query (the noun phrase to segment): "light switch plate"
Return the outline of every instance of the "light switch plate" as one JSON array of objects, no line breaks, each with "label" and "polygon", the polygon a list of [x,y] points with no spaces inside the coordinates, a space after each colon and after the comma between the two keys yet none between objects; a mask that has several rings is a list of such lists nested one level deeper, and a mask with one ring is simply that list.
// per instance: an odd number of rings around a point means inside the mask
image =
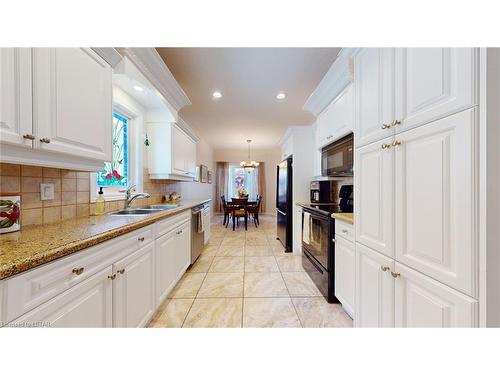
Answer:
[{"label": "light switch plate", "polygon": [[43,201],[46,200],[53,200],[54,198],[54,184],[52,183],[41,183],[40,186],[41,198],[39,198]]}]

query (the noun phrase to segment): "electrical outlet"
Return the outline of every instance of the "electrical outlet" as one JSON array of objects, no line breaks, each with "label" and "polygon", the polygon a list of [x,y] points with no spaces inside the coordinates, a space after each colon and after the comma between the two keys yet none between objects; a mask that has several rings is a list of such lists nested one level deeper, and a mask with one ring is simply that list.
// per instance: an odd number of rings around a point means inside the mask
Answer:
[{"label": "electrical outlet", "polygon": [[46,200],[53,200],[54,198],[54,184],[52,183],[41,183],[40,186],[41,198],[39,198],[43,201]]}]

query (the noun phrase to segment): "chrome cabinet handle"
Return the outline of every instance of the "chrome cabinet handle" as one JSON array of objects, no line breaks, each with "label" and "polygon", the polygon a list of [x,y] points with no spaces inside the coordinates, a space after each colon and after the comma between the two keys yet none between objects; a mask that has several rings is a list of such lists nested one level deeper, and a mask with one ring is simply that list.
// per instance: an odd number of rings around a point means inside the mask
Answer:
[{"label": "chrome cabinet handle", "polygon": [[138,241],[142,242],[146,239],[144,237],[140,237],[139,236]]},{"label": "chrome cabinet handle", "polygon": [[117,273],[122,274],[124,274],[125,270],[124,268],[120,270],[117,270]]},{"label": "chrome cabinet handle", "polygon": [[110,275],[109,274],[108,279],[114,280],[116,278],[116,274],[112,274],[114,275]]},{"label": "chrome cabinet handle", "polygon": [[393,146],[391,145],[393,144],[387,144],[385,143],[381,145],[382,149],[387,149]]},{"label": "chrome cabinet handle", "polygon": [[385,272],[391,269],[389,268],[391,267],[386,266],[383,266],[382,264],[381,269],[384,273]]},{"label": "chrome cabinet handle", "polygon": [[396,119],[398,120],[394,120],[392,124],[392,126],[394,126],[401,125],[403,120],[404,119]]},{"label": "chrome cabinet handle", "polygon": [[177,231],[176,234],[178,235],[184,232],[182,231],[184,230],[179,230],[181,231]]},{"label": "chrome cabinet handle", "polygon": [[391,128],[392,124],[384,124],[386,123],[382,124],[381,129],[383,130]]},{"label": "chrome cabinet handle", "polygon": [[394,141],[392,144],[393,147],[396,147],[401,145],[402,143],[402,141],[398,140],[399,141]]},{"label": "chrome cabinet handle", "polygon": [[347,234],[348,232],[348,230],[344,229],[342,229],[342,233],[343,233]]},{"label": "chrome cabinet handle", "polygon": [[73,273],[77,275],[81,275],[84,271],[84,267],[79,267],[81,268],[75,268],[72,270],[72,274]]},{"label": "chrome cabinet handle", "polygon": [[40,142],[48,144],[52,141],[51,140],[47,138],[42,138],[41,137]]},{"label": "chrome cabinet handle", "polygon": [[391,274],[393,278],[396,278],[400,276],[401,274],[396,272],[396,273],[391,271]]},{"label": "chrome cabinet handle", "polygon": [[332,242],[335,243],[336,243],[336,242],[335,238],[332,238]]},{"label": "chrome cabinet handle", "polygon": [[27,134],[23,135],[24,140],[25,139],[34,140],[35,138],[35,136],[31,134]]},{"label": "chrome cabinet handle", "polygon": [[330,139],[334,136],[331,135],[326,137],[328,138],[326,139]]}]

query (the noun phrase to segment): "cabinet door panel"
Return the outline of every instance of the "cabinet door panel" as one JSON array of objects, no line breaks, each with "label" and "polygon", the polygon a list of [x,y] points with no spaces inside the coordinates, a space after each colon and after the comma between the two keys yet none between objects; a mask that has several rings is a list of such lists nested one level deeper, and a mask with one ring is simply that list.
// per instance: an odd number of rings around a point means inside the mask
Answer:
[{"label": "cabinet door panel", "polygon": [[185,223],[176,230],[176,243],[174,257],[174,263],[176,266],[175,272],[178,279],[184,272],[191,262],[191,221]]},{"label": "cabinet door panel", "polygon": [[428,327],[435,328],[458,327],[473,327],[477,326],[477,301],[426,276],[416,271],[396,262],[395,271],[401,275],[396,279],[395,286],[395,322],[397,327]]},{"label": "cabinet door panel", "polygon": [[[394,279],[391,275],[390,271],[394,269],[394,261],[356,242],[356,284],[355,323],[357,327],[394,327]],[[384,271],[381,267],[390,267]]]},{"label": "cabinet door panel", "polygon": [[354,316],[355,296],[355,256],[354,243],[336,235],[335,242],[335,296],[337,297],[348,314],[352,317]]},{"label": "cabinet door panel", "polygon": [[105,269],[97,273],[86,280],[36,308],[13,322],[13,325],[18,325],[38,323],[46,323],[53,327],[75,328],[80,327],[96,328],[111,327],[112,323],[112,283],[108,276],[111,275],[111,265]]},{"label": "cabinet door panel", "polygon": [[173,287],[177,279],[177,275],[175,271],[174,254],[176,247],[176,231],[175,229],[160,237],[156,242],[156,250],[155,248],[156,258],[155,264],[156,270],[156,303],[158,307],[161,304]]},{"label": "cabinet door panel", "polygon": [[397,117],[401,119],[402,123],[396,127],[396,131],[400,132],[446,116],[473,105],[475,100],[474,95],[475,50],[471,48],[399,48],[396,53],[396,82]]},{"label": "cabinet door panel", "polygon": [[153,315],[155,309],[154,288],[154,243],[151,243],[113,265],[113,272],[116,276],[113,285],[113,326],[118,327],[144,327]]},{"label": "cabinet door panel", "polygon": [[394,104],[394,49],[386,48],[364,48],[354,57],[354,72],[356,112],[355,126],[356,130],[356,142],[358,147],[376,141],[393,134],[393,128],[382,129],[383,125],[392,123],[395,115]]},{"label": "cabinet door panel", "polygon": [[402,145],[395,149],[396,166],[396,260],[459,290],[470,295],[474,295],[475,287],[476,243],[474,237],[474,205],[475,197],[474,174],[474,111],[471,109],[398,135],[396,139],[402,141]]},{"label": "cabinet door panel", "polygon": [[[106,161],[111,160],[112,106],[112,72],[110,66],[89,48],[36,48],[34,52],[34,99],[33,103],[34,113],[34,127],[39,139],[34,142],[34,146],[46,150]],[[40,142],[42,138],[50,139],[50,143]]]},{"label": "cabinet door panel", "polygon": [[357,241],[388,256],[393,257],[394,253],[393,239],[394,235],[394,152],[391,148],[382,149],[383,144],[392,144],[393,139],[389,138],[355,150],[355,210],[356,236]]},{"label": "cabinet door panel", "polygon": [[32,91],[31,68],[31,49],[25,48],[0,48],[0,142],[10,144],[31,148],[33,140],[23,138],[23,135],[33,135],[32,120]]},{"label": "cabinet door panel", "polygon": [[186,136],[175,124],[172,128],[172,167],[173,173],[181,174],[185,174],[186,160],[185,155],[186,157]]}]

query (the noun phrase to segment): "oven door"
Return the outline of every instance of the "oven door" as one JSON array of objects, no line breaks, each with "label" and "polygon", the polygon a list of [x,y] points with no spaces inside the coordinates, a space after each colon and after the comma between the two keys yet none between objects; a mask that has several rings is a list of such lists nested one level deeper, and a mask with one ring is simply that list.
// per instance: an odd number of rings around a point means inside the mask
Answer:
[{"label": "oven door", "polygon": [[353,135],[350,134],[322,150],[322,176],[353,176]]},{"label": "oven door", "polygon": [[305,248],[308,252],[325,270],[329,270],[328,262],[329,242],[329,228],[330,224],[329,219],[309,212],[308,220],[305,220],[307,216],[303,213],[302,225],[303,225],[302,231],[303,235],[302,242],[303,248]]}]

